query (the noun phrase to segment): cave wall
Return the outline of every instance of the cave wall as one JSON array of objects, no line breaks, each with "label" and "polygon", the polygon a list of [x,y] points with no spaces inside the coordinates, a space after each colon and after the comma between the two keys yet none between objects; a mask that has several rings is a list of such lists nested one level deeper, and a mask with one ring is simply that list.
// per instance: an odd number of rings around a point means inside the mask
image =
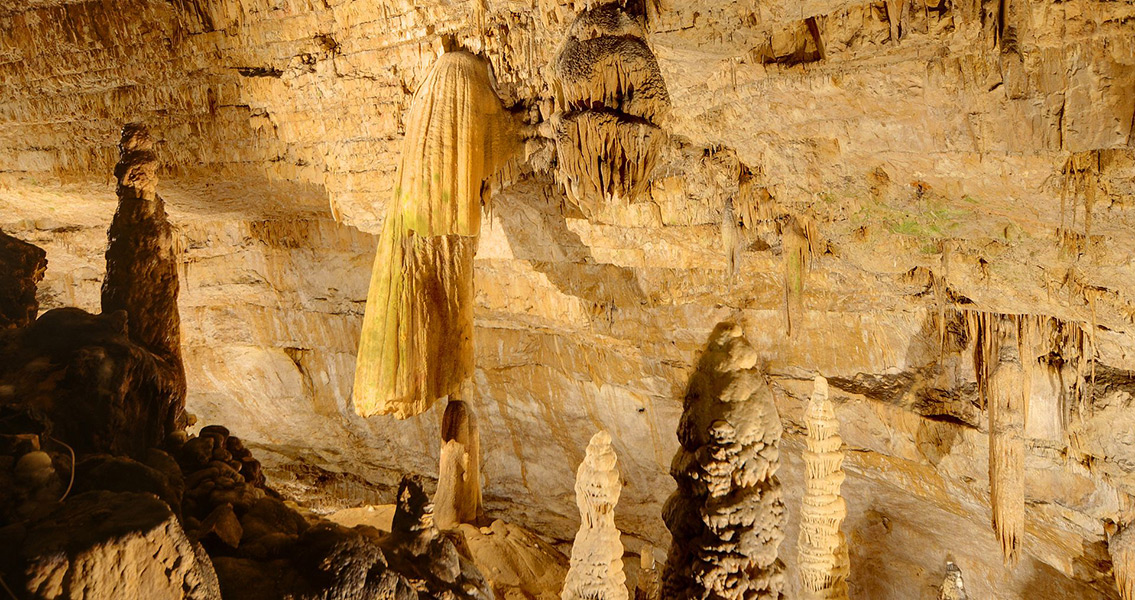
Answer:
[{"label": "cave wall", "polygon": [[[845,441],[852,597],[929,598],[949,556],[961,567],[974,597],[1111,597],[1102,519],[1118,516],[1121,495],[1135,491],[1131,407],[1133,246],[1135,78],[1135,3],[1086,1],[988,3],[728,2],[645,1],[647,30],[674,103],[668,141],[646,200],[578,219],[548,175],[534,174],[499,195],[476,257],[476,396],[470,401],[481,422],[487,509],[569,540],[573,531],[572,476],[594,429],[610,430],[626,482],[617,523],[629,535],[666,545],[659,507],[674,485],[667,474],[684,385],[714,324],[739,318],[768,371],[786,428],[784,477],[790,527],[781,554],[793,565],[803,407],[815,371],[830,378]],[[354,417],[348,397],[374,239],[393,176],[409,96],[448,37],[489,57],[504,101],[523,114],[547,87],[542,74],[577,9],[569,2],[306,2],[217,0],[60,2],[40,0],[0,8],[0,144],[0,229],[46,248],[50,265],[40,289],[41,310],[66,305],[96,309],[106,226],[114,210],[110,177],[119,127],[132,119],[151,123],[164,169],[160,190],[181,239],[183,339],[190,407],[203,424],[221,422],[259,449],[282,487],[321,503],[386,500],[401,471],[436,472],[440,408],[406,422]],[[1061,407],[1054,392],[1037,392],[1036,414],[1058,424],[1028,440],[1026,558],[1014,572],[1003,568],[989,520],[986,423],[977,403],[969,348],[944,347],[938,332],[945,304],[993,312],[1053,316],[1088,331],[1100,386],[1079,406]],[[788,248],[778,225],[792,218],[814,224],[816,252],[797,292],[785,287]],[[335,484],[330,495],[311,488],[312,472]]]}]

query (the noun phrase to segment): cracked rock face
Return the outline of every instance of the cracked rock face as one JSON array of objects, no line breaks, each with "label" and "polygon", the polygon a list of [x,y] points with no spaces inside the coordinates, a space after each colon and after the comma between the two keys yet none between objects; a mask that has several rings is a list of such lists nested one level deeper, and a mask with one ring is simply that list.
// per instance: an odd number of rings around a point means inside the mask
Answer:
[{"label": "cracked rock face", "polygon": [[[667,134],[643,201],[579,216],[553,176],[535,175],[496,193],[473,259],[475,364],[470,406],[481,420],[486,512],[568,540],[574,532],[573,468],[596,426],[610,430],[625,480],[618,516],[626,536],[668,545],[660,508],[674,486],[668,474],[684,390],[713,326],[738,315],[768,377],[784,428],[780,474],[789,519],[780,553],[794,586],[805,406],[815,371],[827,375],[847,453],[843,494],[850,500],[844,526],[851,548],[851,597],[913,598],[940,588],[947,559],[961,568],[971,598],[1118,598],[1105,520],[1123,521],[1117,495],[1135,492],[1133,409],[1132,211],[1134,190],[1131,2],[981,3],[734,2],[661,0],[645,4],[642,26],[671,100]],[[466,2],[274,3],[38,0],[0,5],[0,113],[0,230],[46,249],[49,265],[38,295],[41,311],[70,305],[98,313],[107,228],[117,203],[111,172],[123,122],[147,121],[163,163],[158,186],[177,240],[188,408],[204,422],[223,422],[257,451],[270,478],[328,508],[391,501],[403,471],[437,473],[439,406],[406,423],[354,416],[349,399],[375,241],[392,194],[412,96],[450,39],[490,61],[502,104],[545,123],[555,110],[547,74],[583,2],[489,2],[478,17]],[[990,518],[988,413],[979,399],[972,333],[954,310],[1044,318],[1066,351],[1033,381],[1023,445],[1025,525],[1019,566],[1006,569]],[[802,246],[789,221],[808,218],[822,241],[806,272],[785,267]],[[798,273],[801,285],[786,312],[786,279]],[[1087,383],[1083,395],[1065,393],[1080,372]]]}]

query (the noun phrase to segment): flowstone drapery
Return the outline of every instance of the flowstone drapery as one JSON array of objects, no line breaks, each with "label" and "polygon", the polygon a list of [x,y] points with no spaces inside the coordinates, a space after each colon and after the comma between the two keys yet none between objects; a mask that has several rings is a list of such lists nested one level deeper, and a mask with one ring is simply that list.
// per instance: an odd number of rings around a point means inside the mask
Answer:
[{"label": "flowstone drapery", "polygon": [[825,378],[817,376],[812,397],[805,410],[804,418],[807,430],[806,448],[803,454],[805,466],[805,489],[801,511],[798,567],[800,574],[802,600],[844,600],[848,598],[847,579],[850,569],[848,550],[845,538],[840,528],[847,513],[846,504],[839,492],[845,477],[842,467],[844,457],[838,423],[828,393],[828,384]]},{"label": "flowstone drapery", "polygon": [[665,504],[663,518],[673,537],[663,575],[663,597],[706,600],[762,600],[779,598],[784,585],[784,565],[776,555],[784,534],[785,509],[776,472],[779,466],[779,444],[782,428],[771,391],[757,367],[757,354],[736,325],[724,323],[717,326],[689,384],[678,429],[679,448],[670,467],[678,488]]},{"label": "flowstone drapery", "polygon": [[473,370],[472,333],[473,259],[480,230],[482,208],[495,182],[505,175],[520,144],[517,126],[496,95],[486,61],[466,52],[456,51],[440,56],[414,96],[407,123],[394,196],[388,207],[373,269],[357,359],[354,387],[354,404],[360,415],[393,414],[402,419],[425,411],[439,398],[455,393]]},{"label": "flowstone drapery", "polygon": [[1025,502],[1025,485],[1024,418],[1029,390],[1026,376],[1021,364],[1018,347],[1012,338],[1012,326],[1005,320],[997,325],[999,343],[997,363],[991,369],[988,382],[988,400],[990,437],[989,446],[989,472],[992,524],[998,535],[1006,565],[1016,565],[1020,558],[1021,544],[1024,538]]},{"label": "flowstone drapery", "polygon": [[617,458],[611,445],[610,435],[603,430],[593,436],[588,446],[585,457],[578,469],[575,488],[581,521],[572,549],[570,565],[564,584],[561,600],[627,600],[628,596],[622,562],[623,549],[619,532],[614,522],[614,512],[622,487],[617,466]]}]

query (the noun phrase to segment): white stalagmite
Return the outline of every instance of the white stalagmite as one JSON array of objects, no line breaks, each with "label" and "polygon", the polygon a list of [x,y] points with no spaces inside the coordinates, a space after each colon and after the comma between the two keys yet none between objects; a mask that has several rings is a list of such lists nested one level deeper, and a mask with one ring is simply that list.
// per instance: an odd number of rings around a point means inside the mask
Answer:
[{"label": "white stalagmite", "polygon": [[440,529],[451,529],[463,523],[475,523],[480,515],[481,509],[480,463],[479,434],[467,404],[462,400],[450,399],[447,404],[442,423],[442,440],[437,491],[434,500],[434,521]]},{"label": "white stalagmite", "polygon": [[850,571],[849,555],[845,537],[840,528],[847,513],[845,502],[839,492],[845,477],[842,467],[844,456],[838,423],[828,393],[828,384],[825,378],[816,376],[812,398],[805,410],[804,418],[807,430],[806,449],[803,454],[806,472],[805,488],[801,512],[798,567],[801,581],[800,598],[804,600],[844,600],[848,599],[847,577]]},{"label": "white stalagmite", "polygon": [[473,371],[473,259],[480,230],[482,209],[492,182],[506,172],[522,146],[517,126],[496,95],[486,61],[466,52],[452,52],[441,55],[415,94],[408,117],[394,195],[388,206],[372,274],[358,351],[353,397],[359,415],[393,414],[400,418],[421,414],[439,398],[454,394]]},{"label": "white stalagmite", "polygon": [[593,436],[588,446],[585,457],[578,469],[575,490],[582,523],[574,541],[569,568],[562,593],[562,600],[627,600],[629,595],[626,587],[622,561],[623,549],[619,532],[614,522],[614,509],[622,492],[616,457],[611,445],[611,438],[607,432],[601,431]]},{"label": "white stalagmite", "polygon": [[998,535],[1006,564],[1015,566],[1019,561],[1024,532],[1025,502],[1024,485],[1024,462],[1025,458],[1023,433],[1029,390],[1028,381],[1020,361],[1018,347],[1010,338],[1013,334],[1011,321],[1003,318],[997,325],[998,346],[997,361],[990,371],[988,383],[988,403],[990,436],[989,451],[989,471],[992,524]]}]

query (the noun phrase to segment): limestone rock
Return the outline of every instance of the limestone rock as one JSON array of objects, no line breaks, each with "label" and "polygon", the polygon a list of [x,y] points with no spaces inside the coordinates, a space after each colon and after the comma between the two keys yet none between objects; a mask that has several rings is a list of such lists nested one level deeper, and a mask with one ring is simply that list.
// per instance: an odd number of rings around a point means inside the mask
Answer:
[{"label": "limestone rock", "polygon": [[36,298],[36,285],[43,279],[47,265],[46,254],[44,250],[8,235],[0,231],[0,273],[4,274],[0,279],[0,329],[26,326],[35,319],[38,309],[38,302]]},{"label": "limestone rock", "polygon": [[168,506],[150,494],[95,491],[73,496],[53,514],[28,527],[20,553],[26,566],[24,588],[29,598],[107,598],[199,599],[220,600],[220,595],[213,567],[208,558],[194,548]]},{"label": "limestone rock", "polygon": [[828,382],[821,376],[816,376],[813,394],[804,415],[807,432],[804,460],[806,473],[804,497],[801,511],[798,567],[801,581],[801,599],[848,599],[847,580],[850,569],[847,542],[840,527],[847,513],[845,502],[840,493],[840,488],[845,478],[842,465],[844,459],[838,421],[828,394]]},{"label": "limestone rock", "polygon": [[459,531],[477,568],[484,574],[498,599],[522,598],[528,600],[559,600],[568,568],[568,558],[533,532],[520,526],[495,519],[490,526],[481,528],[466,524],[460,526]]},{"label": "limestone rock", "polygon": [[472,261],[480,229],[482,207],[486,206],[490,196],[483,192],[520,151],[518,132],[492,87],[487,63],[466,52],[443,53],[417,91],[407,121],[407,133],[399,163],[397,187],[388,208],[374,264],[358,353],[353,394],[355,406],[360,415],[393,414],[402,419],[425,411],[438,398],[455,393],[472,372],[473,287]]},{"label": "limestone rock", "polygon": [[961,571],[956,564],[948,561],[946,565],[946,574],[939,593],[938,600],[968,600]]},{"label": "limestone rock", "polygon": [[451,529],[462,523],[476,523],[481,511],[480,460],[480,443],[477,428],[467,404],[460,400],[450,399],[443,414],[438,485],[434,500],[434,516],[436,525],[442,529]]},{"label": "limestone rock", "polygon": [[622,562],[623,548],[619,531],[614,522],[614,510],[619,498],[622,486],[610,435],[605,431],[600,431],[593,436],[587,448],[585,458],[578,468],[575,487],[577,504],[580,512],[581,524],[572,548],[571,560],[561,596],[563,600],[625,600],[628,596]]},{"label": "limestone rock", "polygon": [[678,428],[679,449],[670,469],[679,489],[667,500],[662,517],[674,537],[663,573],[663,598],[778,599],[784,586],[784,565],[776,556],[784,534],[785,510],[776,473],[779,466],[780,421],[770,390],[756,366],[757,355],[737,325],[722,322],[715,329],[689,383]]}]

